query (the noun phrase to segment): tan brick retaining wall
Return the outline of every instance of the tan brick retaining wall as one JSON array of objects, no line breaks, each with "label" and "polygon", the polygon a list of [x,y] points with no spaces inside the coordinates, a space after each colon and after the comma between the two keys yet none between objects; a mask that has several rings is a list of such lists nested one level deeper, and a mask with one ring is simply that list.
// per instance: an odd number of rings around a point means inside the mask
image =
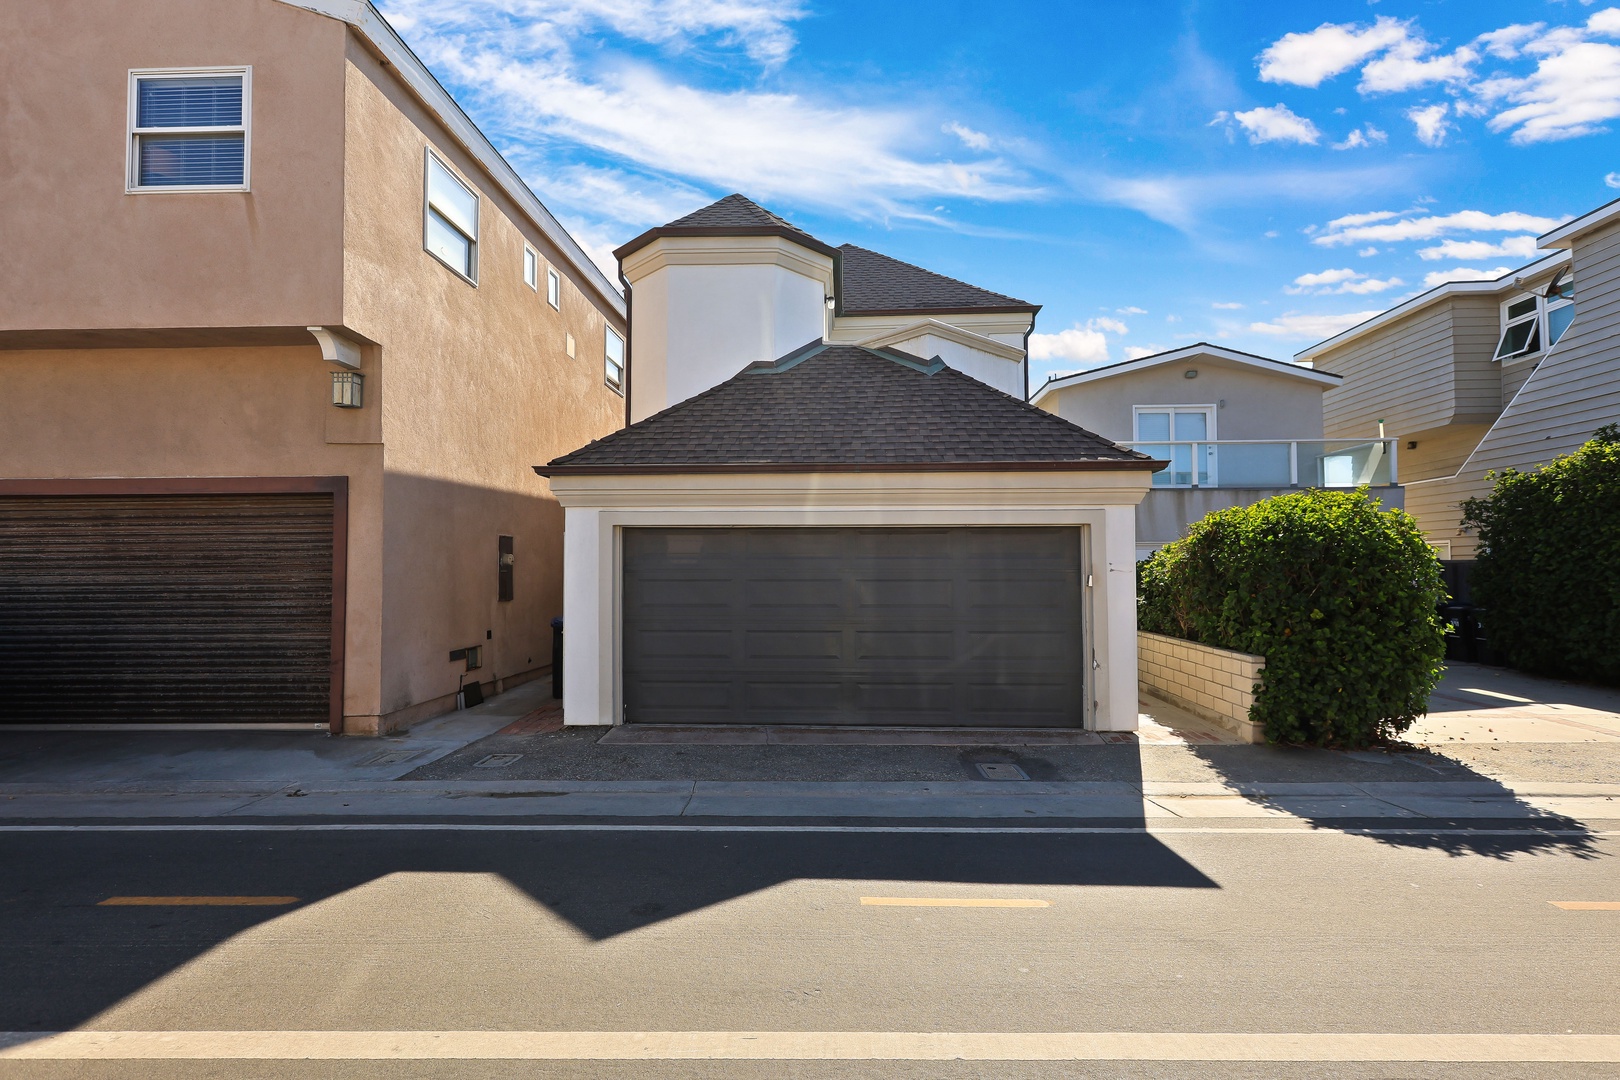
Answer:
[{"label": "tan brick retaining wall", "polygon": [[1148,632],[1138,632],[1139,689],[1216,724],[1251,743],[1264,742],[1263,727],[1248,718],[1257,685],[1262,681],[1265,658]]}]

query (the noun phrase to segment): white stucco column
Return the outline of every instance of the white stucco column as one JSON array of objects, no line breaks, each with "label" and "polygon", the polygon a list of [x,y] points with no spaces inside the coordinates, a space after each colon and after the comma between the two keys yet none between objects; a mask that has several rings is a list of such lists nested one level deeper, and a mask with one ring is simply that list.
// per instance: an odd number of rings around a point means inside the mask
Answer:
[{"label": "white stucco column", "polygon": [[1107,650],[1097,650],[1101,665],[1096,671],[1096,730],[1129,731],[1138,728],[1137,630],[1135,540],[1135,506],[1110,505],[1103,509],[1102,549],[1094,563],[1105,567],[1104,579],[1093,586],[1102,590],[1095,602],[1095,612]]},{"label": "white stucco column", "polygon": [[571,507],[565,510],[564,553],[564,721],[571,725],[598,725],[614,723],[611,713],[613,696],[611,656],[602,656],[603,620],[612,618],[612,603],[604,603],[601,594],[606,577],[600,560],[604,543],[598,509]]}]

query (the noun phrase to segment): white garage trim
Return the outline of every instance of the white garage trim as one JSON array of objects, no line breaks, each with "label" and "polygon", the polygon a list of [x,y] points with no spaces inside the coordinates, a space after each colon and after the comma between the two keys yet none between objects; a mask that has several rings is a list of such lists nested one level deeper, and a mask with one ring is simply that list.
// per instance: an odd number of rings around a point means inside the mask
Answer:
[{"label": "white garage trim", "polygon": [[1086,727],[1096,730],[1135,730],[1137,717],[1134,508],[1148,490],[1149,473],[1134,471],[713,474],[642,476],[554,476],[550,484],[565,509],[565,719],[572,725],[615,725],[623,719],[620,530],[625,527],[830,526],[877,527],[1067,525],[1084,527],[1088,580],[1086,642],[1094,662],[1088,674]]}]

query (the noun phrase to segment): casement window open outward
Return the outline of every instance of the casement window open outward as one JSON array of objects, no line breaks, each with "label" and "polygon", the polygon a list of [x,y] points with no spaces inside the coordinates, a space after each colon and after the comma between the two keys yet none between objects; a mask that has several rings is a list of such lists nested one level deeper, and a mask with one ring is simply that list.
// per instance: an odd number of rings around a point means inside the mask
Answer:
[{"label": "casement window open outward", "polygon": [[251,67],[130,70],[126,178],[126,193],[249,191],[250,169]]},{"label": "casement window open outward", "polygon": [[426,155],[424,223],[424,249],[470,283],[476,285],[479,218],[479,197],[429,150]]}]

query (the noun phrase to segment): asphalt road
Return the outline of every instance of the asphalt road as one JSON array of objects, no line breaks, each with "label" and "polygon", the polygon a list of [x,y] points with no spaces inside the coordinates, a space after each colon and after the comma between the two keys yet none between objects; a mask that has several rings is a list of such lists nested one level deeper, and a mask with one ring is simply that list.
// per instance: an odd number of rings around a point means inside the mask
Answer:
[{"label": "asphalt road", "polygon": [[[96,1049],[43,1061],[0,1057],[0,1077],[663,1077],[1155,1077],[1615,1077],[1620,1062],[1377,1061],[1373,1044],[1351,1040],[1343,1061],[918,1060],[900,1043],[897,1060],[863,1060],[848,1036],[815,1036],[834,1060],[798,1060],[784,1035],[755,1040],[765,1060],[472,1060],[386,1060],[401,1032],[674,1032],[701,1043],[717,1032],[1183,1033],[1183,1049],[1275,1046],[1209,1036],[1290,1033],[1619,1035],[1620,910],[1562,910],[1551,902],[1620,901],[1620,836],[1465,845],[1412,833],[1374,837],[1259,826],[1249,831],[1002,833],[422,829],[0,832],[0,1031],[185,1031],[197,1046],[228,1046],[239,1032],[326,1032],[322,1060],[112,1060]],[[129,898],[269,898],[258,906],[104,903]],[[1447,1047],[1419,1039],[1412,1054],[1446,1058]],[[934,906],[940,902],[1016,902],[1016,906]]]}]

